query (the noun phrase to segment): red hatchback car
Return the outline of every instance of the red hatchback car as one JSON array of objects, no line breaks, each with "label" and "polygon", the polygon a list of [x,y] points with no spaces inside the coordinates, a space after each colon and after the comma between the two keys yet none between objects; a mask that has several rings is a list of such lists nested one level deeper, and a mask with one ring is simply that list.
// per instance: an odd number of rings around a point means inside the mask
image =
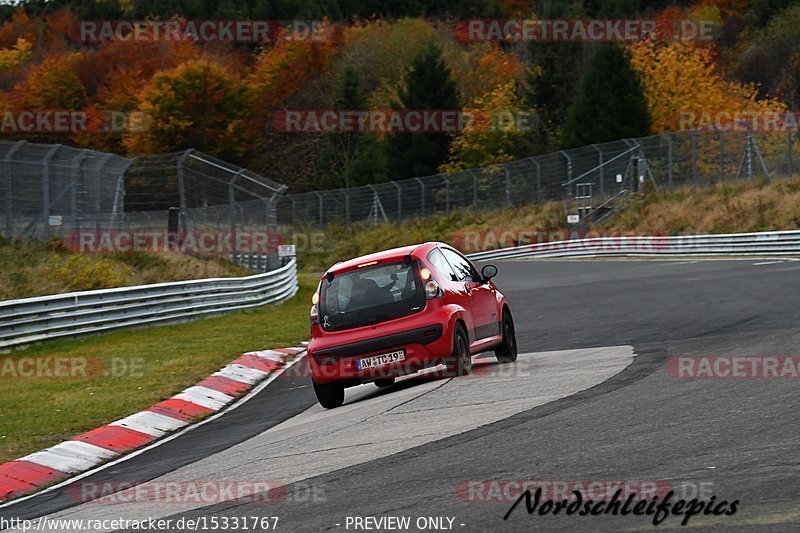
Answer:
[{"label": "red hatchback car", "polygon": [[344,388],[371,382],[380,387],[391,385],[396,377],[444,364],[450,377],[470,373],[472,354],[493,350],[500,363],[514,362],[517,357],[514,323],[509,305],[491,280],[497,273],[497,267],[487,265],[479,272],[470,260],[446,244],[433,242],[388,250],[336,264],[325,273],[312,300],[311,317],[312,326],[308,354],[316,396],[324,408],[336,408],[344,403]]}]

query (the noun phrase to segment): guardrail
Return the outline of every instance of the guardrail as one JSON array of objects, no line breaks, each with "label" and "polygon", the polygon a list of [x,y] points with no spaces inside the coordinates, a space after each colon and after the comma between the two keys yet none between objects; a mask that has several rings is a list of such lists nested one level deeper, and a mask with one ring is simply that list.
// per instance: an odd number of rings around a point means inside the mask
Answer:
[{"label": "guardrail", "polygon": [[635,236],[603,237],[538,243],[469,254],[470,259],[478,261],[515,258],[561,258],[624,257],[741,255],[800,256],[800,230],[767,232],[728,234],[687,235],[679,236]]},{"label": "guardrail", "polygon": [[0,349],[54,338],[104,332],[121,328],[181,321],[201,316],[283,302],[298,291],[296,259],[282,267],[266,273],[240,278],[217,278],[78,292],[0,302]]}]

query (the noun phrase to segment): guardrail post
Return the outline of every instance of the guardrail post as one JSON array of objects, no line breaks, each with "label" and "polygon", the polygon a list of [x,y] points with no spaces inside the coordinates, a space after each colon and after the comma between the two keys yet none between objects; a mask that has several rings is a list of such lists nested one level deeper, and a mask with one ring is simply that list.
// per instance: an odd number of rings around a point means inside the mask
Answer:
[{"label": "guardrail post", "polygon": [[12,232],[12,206],[12,158],[13,154],[27,142],[25,141],[18,141],[9,150],[4,159],[4,176],[6,185],[5,190],[5,226],[6,238],[10,239],[13,237]]},{"label": "guardrail post", "polygon": [[425,216],[425,192],[426,190],[424,182],[419,178],[414,178],[419,184],[420,185],[421,193],[421,216]]}]

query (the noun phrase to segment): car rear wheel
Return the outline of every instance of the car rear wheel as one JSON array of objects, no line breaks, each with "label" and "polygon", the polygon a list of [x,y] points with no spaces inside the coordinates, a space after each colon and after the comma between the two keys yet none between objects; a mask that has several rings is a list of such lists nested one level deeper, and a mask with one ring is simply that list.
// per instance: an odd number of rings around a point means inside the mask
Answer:
[{"label": "car rear wheel", "polygon": [[462,376],[470,373],[472,364],[468,338],[466,332],[461,324],[457,324],[455,328],[453,344],[453,354],[446,360],[447,377]]},{"label": "car rear wheel", "polygon": [[384,378],[374,381],[375,385],[380,388],[383,388],[391,386],[395,383],[395,379],[396,378],[393,377],[389,378]]},{"label": "car rear wheel", "polygon": [[344,387],[340,384],[335,382],[329,383],[318,383],[313,380],[313,385],[316,396],[321,406],[327,409],[331,409],[339,407],[344,403]]},{"label": "car rear wheel", "polygon": [[513,320],[510,314],[505,310],[503,314],[502,331],[503,339],[500,345],[494,350],[497,360],[502,364],[513,362],[517,360],[517,345],[515,336],[515,332]]}]

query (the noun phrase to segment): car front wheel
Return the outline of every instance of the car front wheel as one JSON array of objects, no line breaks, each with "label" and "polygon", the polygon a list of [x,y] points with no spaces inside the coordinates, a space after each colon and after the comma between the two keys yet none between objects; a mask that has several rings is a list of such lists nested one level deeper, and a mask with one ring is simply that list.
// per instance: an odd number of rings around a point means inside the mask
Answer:
[{"label": "car front wheel", "polygon": [[313,385],[316,396],[321,406],[327,409],[331,409],[339,407],[344,403],[344,387],[340,384],[335,382],[329,383],[318,383],[313,380]]}]

